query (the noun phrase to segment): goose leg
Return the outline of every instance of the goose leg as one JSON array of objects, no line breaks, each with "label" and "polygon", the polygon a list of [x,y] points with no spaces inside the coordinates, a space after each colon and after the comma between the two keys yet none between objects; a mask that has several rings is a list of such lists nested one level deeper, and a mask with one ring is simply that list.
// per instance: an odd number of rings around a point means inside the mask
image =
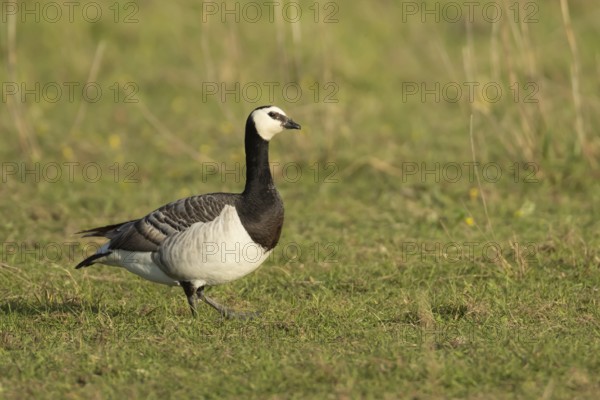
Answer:
[{"label": "goose leg", "polygon": [[229,319],[231,318],[250,319],[255,317],[260,314],[256,312],[241,312],[235,311],[224,306],[204,294],[204,287],[200,287],[197,291],[197,295],[199,299],[205,302],[216,310],[224,317]]},{"label": "goose leg", "polygon": [[196,317],[197,315],[196,307],[197,299],[196,293],[193,286],[191,282],[182,281],[180,282],[179,282],[185,293],[193,317]]}]

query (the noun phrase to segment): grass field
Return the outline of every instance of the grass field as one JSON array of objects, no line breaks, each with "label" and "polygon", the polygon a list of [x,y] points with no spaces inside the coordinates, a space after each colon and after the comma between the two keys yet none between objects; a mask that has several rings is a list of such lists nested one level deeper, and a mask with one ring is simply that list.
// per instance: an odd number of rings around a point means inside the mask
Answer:
[{"label": "grass field", "polygon": [[[584,0],[449,2],[285,2],[271,9],[262,2],[100,2],[4,2],[0,38],[2,97],[0,112],[2,182],[0,186],[0,398],[303,398],[595,398],[600,391],[600,136],[600,100],[599,5]],[[279,134],[270,147],[276,183],[286,206],[286,221],[279,247],[260,270],[230,285],[208,289],[211,295],[233,308],[263,312],[251,321],[224,320],[204,304],[197,319],[191,318],[182,290],[152,284],[115,267],[97,266],[76,271],[72,268],[102,242],[78,238],[76,231],[139,217],[165,203],[191,194],[243,190],[243,136],[244,119],[254,107],[276,103],[304,127],[300,133]]]}]

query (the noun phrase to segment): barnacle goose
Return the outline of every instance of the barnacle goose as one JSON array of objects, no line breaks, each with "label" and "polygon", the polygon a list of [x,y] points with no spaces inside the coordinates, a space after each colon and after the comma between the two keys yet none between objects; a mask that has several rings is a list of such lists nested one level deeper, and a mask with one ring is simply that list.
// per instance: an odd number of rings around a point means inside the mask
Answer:
[{"label": "barnacle goose", "polygon": [[273,106],[263,106],[255,109],[248,117],[245,128],[246,176],[245,190],[240,194],[228,193],[214,193],[194,196],[178,200],[165,205],[139,219],[77,232],[87,237],[104,237],[110,239],[95,253],[78,264],[77,269],[97,263],[123,267],[129,271],[153,282],[182,287],[184,291],[192,313],[195,317],[197,297],[226,317],[247,315],[229,310],[204,294],[204,287],[226,283],[241,278],[258,268],[277,244],[281,233],[284,217],[283,203],[275,187],[269,166],[268,152],[270,139],[285,129],[301,129],[300,125],[288,117],[280,108]]}]

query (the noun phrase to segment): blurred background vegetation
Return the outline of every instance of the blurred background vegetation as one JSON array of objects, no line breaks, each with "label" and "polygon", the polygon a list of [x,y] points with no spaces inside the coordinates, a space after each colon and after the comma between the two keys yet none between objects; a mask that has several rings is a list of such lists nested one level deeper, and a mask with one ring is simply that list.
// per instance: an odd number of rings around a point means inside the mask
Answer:
[{"label": "blurred background vegetation", "polygon": [[[197,181],[198,161],[243,162],[243,149],[240,145],[244,118],[253,107],[272,102],[281,105],[306,127],[303,134],[284,138],[275,145],[273,159],[303,163],[334,161],[343,171],[347,166],[378,175],[398,175],[402,162],[469,162],[473,157],[469,140],[469,118],[472,114],[477,158],[484,162],[531,162],[539,166],[539,176],[570,188],[585,185],[589,176],[598,177],[598,136],[594,128],[598,122],[598,59],[594,44],[598,33],[598,9],[582,1],[569,1],[569,19],[559,2],[540,3],[532,2],[482,2],[472,9],[449,2],[383,2],[360,6],[341,3],[297,3],[304,14],[294,23],[294,8],[274,7],[272,18],[263,3],[237,3],[238,14],[227,14],[224,3],[196,2],[174,5],[151,1],[143,3],[81,3],[70,8],[53,2],[17,3],[3,12],[2,53],[8,67],[0,71],[4,86],[0,122],[4,138],[0,152],[3,161],[97,162],[105,166],[128,161],[138,164],[143,183],[165,184],[163,177],[187,176],[190,181],[178,182],[182,194],[206,190]],[[299,96],[282,93],[285,84],[295,84],[303,90]],[[100,95],[82,90],[91,81],[102,91]],[[3,187],[7,194],[19,195],[9,186],[18,184],[11,178]],[[11,45],[8,34],[11,18],[16,34]],[[271,101],[267,84],[278,83]],[[10,83],[18,83],[20,92],[12,96]],[[469,94],[468,82],[476,82],[473,99]],[[482,87],[493,84],[489,99]],[[263,14],[255,23],[253,13],[256,8]],[[101,204],[107,201],[99,196],[87,196]],[[407,92],[408,86],[419,89],[415,95]],[[74,190],[65,196],[86,196]],[[86,103],[85,95],[99,100]],[[68,84],[75,85],[70,97]],[[455,19],[455,8],[463,15]],[[217,94],[206,92],[217,86]],[[503,15],[494,19],[497,8]],[[233,88],[237,95],[224,93]],[[499,86],[503,93],[493,96]]]},{"label": "blurred background vegetation", "polygon": [[[469,8],[456,2],[381,2],[360,6],[334,2],[292,2],[271,8],[259,3],[190,2],[175,5],[152,1],[141,3],[78,3],[70,7],[51,2],[6,3],[0,44],[6,67],[0,71],[4,86],[0,122],[3,133],[0,156],[4,162],[58,162],[66,175],[65,162],[78,163],[73,178],[30,185],[33,177],[6,178],[1,186],[4,211],[23,215],[23,220],[5,232],[10,239],[30,230],[28,213],[57,213],[67,234],[84,225],[125,218],[179,196],[212,191],[237,191],[244,185],[242,177],[224,179],[222,174],[205,175],[205,163],[216,163],[221,170],[244,164],[242,141],[244,118],[257,105],[276,103],[305,126],[301,134],[279,137],[272,150],[272,161],[302,165],[303,179],[296,185],[279,185],[282,192],[290,191],[289,204],[322,192],[358,200],[365,217],[377,218],[381,204],[364,202],[359,193],[385,192],[408,213],[432,221],[449,212],[462,221],[466,208],[455,199],[478,200],[474,189],[488,192],[490,203],[518,194],[501,219],[533,204],[540,211],[554,206],[546,200],[550,191],[583,192],[582,201],[592,196],[587,190],[599,177],[598,99],[597,8],[584,1],[528,2],[483,2]],[[473,161],[497,163],[505,176],[482,187],[464,177],[455,182],[418,173],[439,163],[465,163]],[[90,162],[99,164],[103,176],[96,183],[85,178],[82,168]],[[327,163],[335,163],[337,184],[324,184]],[[420,163],[417,175],[407,177],[404,163]],[[137,184],[126,184],[124,176],[134,171]],[[477,206],[477,222],[485,218]],[[20,206],[25,195],[29,211]],[[134,163],[135,171],[125,169],[127,163]],[[544,197],[535,200],[532,193],[544,193]],[[518,178],[509,170],[517,164]],[[469,134],[472,115],[473,147]],[[525,180],[533,175],[535,184]]]}]

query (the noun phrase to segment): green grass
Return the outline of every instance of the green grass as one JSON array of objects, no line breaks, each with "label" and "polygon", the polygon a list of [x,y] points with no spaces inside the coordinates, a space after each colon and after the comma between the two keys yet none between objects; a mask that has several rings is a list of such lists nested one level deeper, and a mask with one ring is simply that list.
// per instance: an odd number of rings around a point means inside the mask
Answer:
[{"label": "green grass", "polygon": [[[8,97],[0,109],[2,180],[0,187],[0,398],[424,398],[595,398],[600,389],[600,270],[600,169],[598,49],[600,7],[589,2],[569,1],[572,27],[565,27],[559,2],[537,2],[536,23],[517,24],[505,17],[494,27],[479,16],[472,24],[428,21],[402,14],[401,3],[339,4],[338,23],[314,23],[308,2],[301,2],[306,16],[299,24],[221,21],[219,15],[203,23],[201,3],[140,2],[137,23],[114,23],[111,4],[101,2],[105,18],[90,24],[76,14],[74,23],[16,19],[16,41],[10,45],[7,21],[0,23],[0,53],[4,62],[13,48],[17,58],[12,71],[0,70],[0,81],[28,85],[87,81],[92,68],[103,93],[98,102],[68,101],[64,92],[59,102]],[[119,269],[99,265],[76,272],[72,267],[101,242],[79,239],[75,231],[138,217],[169,201],[195,193],[242,190],[242,174],[206,174],[216,164],[237,172],[244,159],[242,141],[244,119],[254,107],[271,102],[266,89],[256,102],[202,95],[203,86],[210,83],[300,83],[304,96],[292,103],[278,90],[272,100],[303,126],[303,132],[278,135],[271,146],[271,161],[281,163],[274,174],[287,211],[281,243],[259,271],[229,285],[208,289],[211,296],[236,309],[262,311],[261,317],[250,321],[224,320],[204,304],[197,319],[191,319],[182,289],[155,285]],[[495,82],[505,90],[495,104],[480,96],[455,102],[406,95],[406,83],[434,85]],[[465,175],[453,182],[451,167],[476,161],[501,168],[503,175],[497,182],[480,170],[479,180]],[[8,174],[7,168],[39,168],[49,174],[56,162],[63,174],[55,180]],[[138,104],[114,100],[113,84],[136,83]],[[420,165],[445,172],[439,177],[407,173]],[[524,102],[527,82],[535,84],[537,103]],[[324,102],[328,83],[334,83],[336,102]],[[292,170],[280,170],[288,162],[303,171],[297,182]],[[510,87],[516,81],[524,91],[515,99]],[[94,173],[88,165],[101,167],[102,176],[92,183]],[[321,90],[316,101],[310,87],[316,82]],[[576,40],[575,54],[567,40],[570,35]],[[536,167],[532,181],[526,162]]]}]

